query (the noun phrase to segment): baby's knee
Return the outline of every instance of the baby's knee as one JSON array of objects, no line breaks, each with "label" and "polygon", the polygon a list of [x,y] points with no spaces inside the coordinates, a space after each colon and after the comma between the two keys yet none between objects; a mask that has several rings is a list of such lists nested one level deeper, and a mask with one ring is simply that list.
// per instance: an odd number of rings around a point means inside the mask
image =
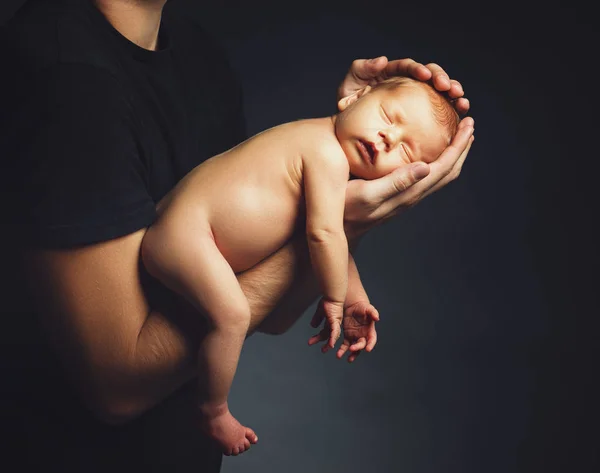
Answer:
[{"label": "baby's knee", "polygon": [[208,322],[213,329],[224,330],[233,330],[237,332],[242,332],[247,333],[251,322],[251,314],[249,306],[240,302],[237,304],[227,304],[219,311],[208,315]]}]

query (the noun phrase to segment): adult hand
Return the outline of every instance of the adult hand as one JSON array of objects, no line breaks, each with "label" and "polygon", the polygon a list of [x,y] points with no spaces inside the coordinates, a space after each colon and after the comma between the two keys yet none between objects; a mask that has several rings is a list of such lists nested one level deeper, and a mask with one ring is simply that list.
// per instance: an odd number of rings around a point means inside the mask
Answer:
[{"label": "adult hand", "polygon": [[430,81],[438,91],[447,93],[458,113],[464,115],[468,112],[470,105],[468,99],[464,98],[464,92],[460,82],[450,79],[444,69],[434,63],[424,65],[408,58],[390,61],[384,56],[372,59],[358,59],[353,62],[338,90],[338,101],[343,98],[352,94],[368,85],[373,85],[393,76],[406,76],[423,81]]},{"label": "adult hand", "polygon": [[373,180],[354,179],[349,181],[347,188],[345,212],[344,216],[346,235],[350,241],[357,239],[370,229],[382,223],[417,204],[422,199],[443,187],[458,177],[465,159],[473,142],[474,120],[469,116],[460,121],[458,130],[450,145],[444,150],[437,160],[429,164],[419,162],[404,166],[383,177]]}]

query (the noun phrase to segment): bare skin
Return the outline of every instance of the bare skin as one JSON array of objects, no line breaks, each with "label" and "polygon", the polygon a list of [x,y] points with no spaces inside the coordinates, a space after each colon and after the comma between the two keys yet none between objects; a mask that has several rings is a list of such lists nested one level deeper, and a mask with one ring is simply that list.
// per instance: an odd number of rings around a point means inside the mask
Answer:
[{"label": "bare skin", "polygon": [[[208,317],[210,329],[199,350],[199,364],[209,367],[199,380],[201,396],[199,400],[200,425],[220,446],[226,455],[244,452],[256,439],[255,432],[237,422],[228,409],[227,398],[251,318],[251,310],[235,275],[249,269],[284,245],[293,235],[302,213],[303,167],[312,165],[306,162],[306,155],[314,155],[307,148],[312,143],[323,143],[323,139],[334,140],[331,120],[322,119],[296,122],[271,129],[221,155],[212,158],[190,172],[157,206],[159,217],[145,235],[142,246],[142,258],[148,271],[166,286],[187,298],[197,309]],[[338,178],[338,239],[345,241],[343,222],[344,193],[348,175],[348,165]],[[315,238],[308,240],[321,249],[326,242],[318,238],[320,228],[315,228]],[[342,293],[333,295],[340,300],[339,325],[345,294],[345,286]],[[332,202],[325,196],[315,195],[316,202]],[[339,248],[347,264],[347,244]]]},{"label": "bare skin", "polygon": [[[198,374],[197,357],[198,346],[205,332],[194,309],[185,301],[167,297],[158,302],[149,296],[157,292],[139,267],[139,253],[145,228],[130,235],[84,247],[61,250],[31,250],[26,252],[23,267],[25,277],[32,287],[33,301],[44,315],[43,323],[73,382],[92,411],[104,422],[119,424],[139,416]],[[458,177],[472,142],[472,119],[464,119],[461,131],[438,160],[430,165],[418,164],[409,165],[383,178],[371,181],[353,180],[348,184],[345,203],[344,226],[351,247],[367,231],[412,207],[423,198],[440,189]],[[304,235],[299,235],[257,265],[236,276],[250,305],[251,317],[248,328],[248,335],[257,330],[273,334],[285,333],[314,300],[319,292],[310,268]],[[468,103],[458,82],[450,80],[442,68],[434,64],[423,65],[409,59],[388,62],[385,57],[371,62],[361,59],[354,62],[339,90],[348,95],[385,75],[409,75],[421,80],[432,80],[438,90],[447,90],[459,112],[466,113]],[[96,0],[96,5],[122,34],[140,46],[151,50],[155,49],[163,0]],[[352,361],[363,351],[358,347],[347,360]],[[316,313],[315,325],[319,326],[320,318]],[[365,332],[372,338],[373,330]]]},{"label": "bare skin", "polygon": [[[84,247],[61,250],[31,250],[26,253],[23,268],[24,276],[32,288],[33,302],[44,315],[42,321],[58,355],[64,360],[64,367],[85,403],[103,422],[121,424],[141,415],[188,381],[198,376],[197,354],[205,329],[198,324],[198,315],[189,304],[168,297],[160,303],[153,301],[148,283],[140,269],[138,259],[145,228],[137,232],[117,239]],[[415,205],[418,201],[457,177],[470,147],[472,131],[465,123],[462,132],[439,160],[429,166],[411,165],[377,181],[350,181],[346,198],[345,229],[352,246],[365,232]],[[305,235],[301,235],[256,266],[237,276],[251,307],[252,314],[248,334],[258,331],[271,334],[285,333],[298,319],[319,293],[308,260]],[[348,361],[354,361],[363,350],[358,349],[349,355]],[[321,321],[318,316],[313,326],[318,326]]]},{"label": "bare skin", "polygon": [[[235,275],[250,268],[284,245],[295,233],[298,222],[304,221],[313,270],[323,297],[319,305],[326,319],[325,328],[308,342],[312,344],[326,335],[328,342],[323,351],[333,348],[341,334],[342,319],[346,310],[349,318],[345,325],[350,338],[360,336],[379,314],[368,302],[346,240],[343,221],[346,188],[350,170],[355,176],[377,178],[413,160],[434,161],[445,148],[444,128],[435,121],[424,83],[414,81],[393,89],[365,89],[340,103],[340,113],[332,117],[295,121],[266,130],[232,149],[208,160],[191,171],[157,206],[158,219],[144,236],[141,255],[146,269],[163,284],[182,296],[207,317],[209,330],[199,350],[199,365],[207,367],[206,376],[200,377],[200,425],[221,447],[225,454],[243,453],[257,437],[252,430],[240,424],[229,412],[227,400],[251,317],[250,307]],[[340,354],[350,347],[345,343]]]}]

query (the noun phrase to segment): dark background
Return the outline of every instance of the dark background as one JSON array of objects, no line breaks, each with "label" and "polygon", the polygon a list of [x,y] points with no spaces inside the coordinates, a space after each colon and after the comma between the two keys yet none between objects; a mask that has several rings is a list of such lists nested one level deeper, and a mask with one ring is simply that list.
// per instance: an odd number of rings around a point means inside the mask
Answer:
[{"label": "dark background", "polygon": [[[594,201],[598,124],[596,27],[590,9],[576,2],[338,2],[207,2],[179,0],[170,7],[184,9],[222,41],[243,81],[250,134],[292,119],[327,115],[335,112],[335,91],[353,59],[383,55],[438,63],[463,84],[476,122],[476,140],[459,179],[400,217],[366,236],[356,258],[366,289],[381,314],[378,348],[350,365],[305,344],[312,332],[308,316],[283,337],[253,336],[245,346],[230,402],[234,415],[257,431],[261,443],[242,456],[224,460],[223,473],[252,472],[487,472],[600,472],[598,361],[598,257]],[[3,3],[0,21],[9,17],[18,0]]]}]

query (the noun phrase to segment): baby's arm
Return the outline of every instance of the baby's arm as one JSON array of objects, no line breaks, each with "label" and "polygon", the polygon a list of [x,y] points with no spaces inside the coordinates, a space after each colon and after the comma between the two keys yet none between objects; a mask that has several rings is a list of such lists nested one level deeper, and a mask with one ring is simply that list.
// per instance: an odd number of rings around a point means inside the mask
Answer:
[{"label": "baby's arm", "polygon": [[325,312],[330,331],[329,347],[333,348],[341,332],[341,324],[348,283],[348,244],[344,229],[344,218],[345,195],[349,174],[349,164],[337,142],[333,145],[328,143],[309,157],[304,157],[304,185],[306,205],[306,231],[312,266],[323,295],[321,303]]},{"label": "baby's arm", "polygon": [[343,329],[343,342],[337,353],[337,357],[341,359],[348,350],[351,350],[347,360],[352,363],[364,348],[368,353],[373,349],[377,341],[377,335],[375,327],[375,322],[379,321],[379,314],[376,308],[370,303],[369,298],[362,284],[359,273],[352,254],[349,254],[348,279],[348,292],[344,306]]},{"label": "baby's arm", "polygon": [[[379,321],[379,313],[370,302],[360,278],[353,256],[349,252],[348,257],[348,287],[346,299],[344,304],[343,327],[343,341],[337,352],[337,357],[341,359],[349,349],[348,361],[352,363],[364,348],[369,352],[374,348],[377,340],[377,335],[375,327],[375,322]],[[328,332],[326,327],[308,340],[309,346],[329,338]],[[324,317],[324,312],[320,305],[311,319],[311,325],[316,328],[320,325]],[[328,344],[322,348],[323,353],[329,350]]]},{"label": "baby's arm", "polygon": [[348,307],[353,305],[358,302],[364,302],[369,303],[369,299],[363,285],[354,259],[351,253],[348,253],[348,287],[344,307]]}]

